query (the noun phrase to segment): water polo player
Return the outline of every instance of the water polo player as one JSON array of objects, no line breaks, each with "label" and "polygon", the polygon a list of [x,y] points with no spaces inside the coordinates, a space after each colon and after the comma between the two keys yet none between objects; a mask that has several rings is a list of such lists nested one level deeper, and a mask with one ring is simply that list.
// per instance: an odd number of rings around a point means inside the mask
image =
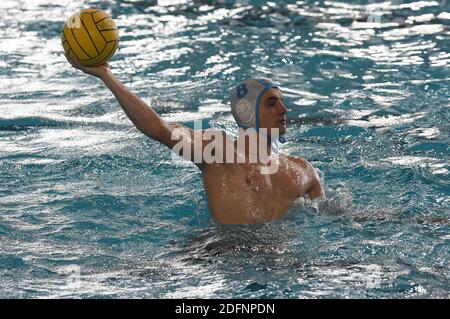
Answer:
[{"label": "water polo player", "polygon": [[[218,138],[212,139],[210,134],[202,134],[206,131],[197,132],[180,124],[166,123],[153,109],[137,96],[128,90],[112,73],[107,64],[91,67],[85,67],[72,57],[68,60],[74,67],[101,80],[110,89],[129,118],[142,133],[173,150],[181,145],[185,147],[182,156],[194,162],[202,173],[209,208],[213,217],[217,222],[225,224],[248,224],[265,222],[284,216],[296,199],[305,195],[312,199],[324,197],[324,192],[319,178],[314,167],[303,158],[278,153],[278,141],[283,142],[286,129],[286,114],[288,110],[283,103],[282,91],[269,79],[250,79],[238,84],[231,92],[231,107],[232,113],[240,128],[240,135],[235,141],[220,131],[214,131],[216,137],[223,137],[219,145],[224,146],[219,150],[217,144]],[[216,143],[214,155],[217,160],[218,150],[223,160],[210,161],[204,155],[204,151],[211,148],[210,143]],[[263,148],[268,157],[259,157],[259,151],[254,162],[250,160],[255,142],[257,150]],[[195,148],[200,149],[200,158],[195,156]],[[192,149],[191,156],[186,156],[186,150]]]}]

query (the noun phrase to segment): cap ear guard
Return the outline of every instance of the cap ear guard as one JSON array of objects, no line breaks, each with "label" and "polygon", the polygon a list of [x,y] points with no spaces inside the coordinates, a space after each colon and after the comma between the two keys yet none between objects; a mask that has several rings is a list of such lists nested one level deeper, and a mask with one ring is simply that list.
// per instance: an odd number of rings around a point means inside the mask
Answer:
[{"label": "cap ear guard", "polygon": [[246,126],[252,126],[252,123],[256,123],[255,113],[254,111],[254,107],[247,99],[243,98],[237,102],[235,110],[237,116],[242,124]]}]

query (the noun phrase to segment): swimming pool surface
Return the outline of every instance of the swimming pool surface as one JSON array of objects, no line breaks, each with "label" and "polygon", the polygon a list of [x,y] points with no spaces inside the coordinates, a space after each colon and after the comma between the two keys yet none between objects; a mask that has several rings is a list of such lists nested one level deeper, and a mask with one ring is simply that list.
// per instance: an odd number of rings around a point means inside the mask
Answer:
[{"label": "swimming pool surface", "polygon": [[[450,298],[450,189],[449,180],[450,158],[450,1],[286,1],[282,4],[268,1],[162,1],[0,1],[0,298],[131,298]],[[268,77],[281,84],[289,108],[287,141],[281,151],[306,158],[322,172],[328,198],[318,206],[300,199],[284,219],[256,226],[221,226],[211,221],[199,171],[188,163],[173,163],[169,150],[144,136],[132,125],[112,95],[100,81],[71,68],[63,56],[59,36],[62,24],[75,10],[95,6],[110,13],[118,25],[122,42],[110,65],[113,71],[130,89],[152,105],[164,119],[189,125],[201,118],[205,127],[221,128],[233,136],[238,132],[228,106],[229,91],[239,80],[257,76]]]}]

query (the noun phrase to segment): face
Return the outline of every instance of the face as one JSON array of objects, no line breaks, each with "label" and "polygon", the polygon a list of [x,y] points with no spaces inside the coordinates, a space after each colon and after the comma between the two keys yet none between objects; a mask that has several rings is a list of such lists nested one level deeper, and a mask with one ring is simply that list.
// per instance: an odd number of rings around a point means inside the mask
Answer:
[{"label": "face", "polygon": [[266,128],[269,135],[270,135],[270,128],[278,128],[280,136],[286,134],[286,114],[288,110],[285,106],[283,102],[283,96],[280,90],[275,88],[271,88],[262,96],[259,111],[259,120],[260,128]]}]

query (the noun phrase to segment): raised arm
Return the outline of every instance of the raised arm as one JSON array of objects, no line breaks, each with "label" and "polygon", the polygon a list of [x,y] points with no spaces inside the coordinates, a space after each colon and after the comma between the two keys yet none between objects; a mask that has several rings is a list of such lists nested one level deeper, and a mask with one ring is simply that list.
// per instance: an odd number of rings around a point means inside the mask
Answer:
[{"label": "raised arm", "polygon": [[77,60],[67,57],[68,61],[76,68],[87,74],[94,76],[102,80],[114,95],[127,115],[136,127],[143,133],[151,138],[168,146],[171,147],[171,135],[173,126],[166,123],[152,108],[136,95],[133,93],[114,76],[110,70],[108,64],[104,64],[93,67],[86,67],[81,65]]},{"label": "raised arm", "polygon": [[147,104],[143,100],[133,93],[112,74],[108,67],[100,79],[101,79],[114,95],[124,111],[136,127],[147,136],[167,146],[168,148],[172,149],[175,144],[179,142],[179,140],[172,135],[174,129],[178,129],[192,137],[194,131],[178,123],[167,123],[154,111],[152,107]]},{"label": "raised arm", "polygon": [[171,134],[171,126],[164,122],[158,114],[152,108],[136,95],[133,93],[112,74],[109,69],[106,69],[101,78],[100,78],[114,95],[124,111],[136,127],[143,133],[149,137],[168,146]]},{"label": "raised arm", "polygon": [[[87,74],[94,76],[102,80],[114,95],[127,115],[136,127],[143,133],[149,137],[163,144],[172,149],[175,144],[179,142],[179,139],[173,138],[172,133],[175,128],[191,137],[190,141],[194,140],[193,136],[194,131],[182,125],[174,123],[166,123],[152,108],[136,95],[133,93],[113,75],[109,68],[108,63],[93,67],[87,67],[83,66],[76,60],[66,57],[73,66]],[[203,141],[201,141],[201,149],[203,149]],[[194,146],[192,142],[190,146],[193,150]],[[193,160],[193,158],[188,159]]]}]

